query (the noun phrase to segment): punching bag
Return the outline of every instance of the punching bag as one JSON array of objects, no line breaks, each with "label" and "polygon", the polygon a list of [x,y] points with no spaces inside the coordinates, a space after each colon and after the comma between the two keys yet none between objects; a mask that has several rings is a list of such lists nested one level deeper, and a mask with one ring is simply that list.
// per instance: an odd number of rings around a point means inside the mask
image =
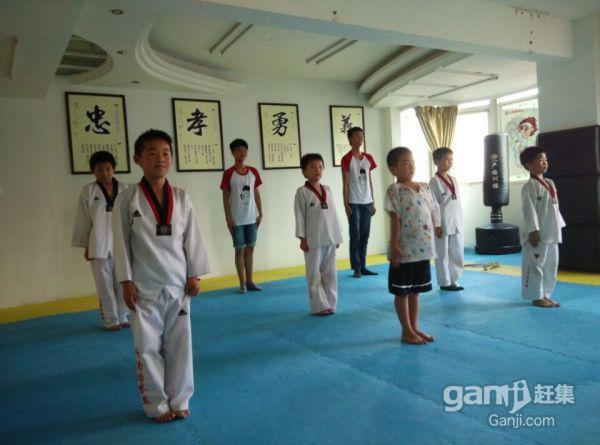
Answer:
[{"label": "punching bag", "polygon": [[476,228],[476,253],[487,254],[499,254],[520,252],[521,248],[519,236],[519,230],[517,226],[503,223],[501,207],[509,204],[509,179],[508,148],[508,135],[504,133],[486,135],[484,139],[484,165],[483,198],[485,206],[491,207],[491,224]]}]

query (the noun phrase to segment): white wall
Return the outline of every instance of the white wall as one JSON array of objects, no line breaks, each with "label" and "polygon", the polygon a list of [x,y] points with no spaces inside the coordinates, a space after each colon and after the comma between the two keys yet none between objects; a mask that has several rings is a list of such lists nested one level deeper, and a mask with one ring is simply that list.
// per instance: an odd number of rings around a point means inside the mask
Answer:
[{"label": "white wall", "polygon": [[[264,181],[262,189],[264,216],[255,255],[255,270],[302,264],[303,259],[295,239],[292,204],[295,189],[304,183],[300,170],[262,170],[257,102],[299,103],[302,152],[320,152],[327,161],[324,182],[332,187],[347,237],[347,222],[342,213],[341,176],[339,168],[332,168],[328,105],[366,105],[364,97],[357,94],[353,84],[318,81],[280,79],[242,78],[247,88],[234,95],[222,97],[137,89],[127,90],[73,86],[56,81],[45,99],[0,99],[0,154],[0,203],[2,210],[0,221],[0,307],[8,307],[94,293],[92,275],[80,249],[70,248],[70,241],[75,206],[81,186],[92,180],[92,176],[70,174],[64,98],[64,91],[102,92],[125,95],[131,154],[136,136],[148,128],[160,128],[172,133],[171,97],[214,98],[221,100],[226,164],[232,164],[227,144],[235,137],[245,138],[250,144],[248,163],[259,168]],[[176,173],[175,166],[169,176],[172,183],[186,189],[192,197],[212,265],[212,276],[234,274],[232,242],[225,226],[219,187],[221,172],[193,173]],[[382,207],[385,161],[384,111],[364,107],[367,147],[381,167],[374,171],[374,187],[379,211],[373,219],[369,254],[385,252],[386,234]],[[119,176],[126,182],[137,182],[141,176],[141,170],[132,161],[132,174]],[[339,250],[339,257],[348,257],[347,241]]]}]

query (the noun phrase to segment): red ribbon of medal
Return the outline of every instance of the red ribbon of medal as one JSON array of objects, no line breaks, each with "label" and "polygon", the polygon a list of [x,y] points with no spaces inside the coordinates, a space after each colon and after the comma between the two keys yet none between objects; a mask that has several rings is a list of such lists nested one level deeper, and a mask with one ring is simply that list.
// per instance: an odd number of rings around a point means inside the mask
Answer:
[{"label": "red ribbon of medal", "polygon": [[455,199],[456,199],[456,189],[453,183],[451,178],[448,179],[450,180],[446,180],[440,173],[436,173],[436,174],[442,181],[452,193],[452,198]]},{"label": "red ribbon of medal", "polygon": [[166,193],[162,199],[167,201],[166,209],[162,206],[160,204],[150,185],[143,177],[139,184],[154,214],[157,224],[157,228],[164,226],[169,227],[169,235],[170,233],[170,227],[173,210],[173,189],[165,178],[165,184],[162,192],[166,191]]},{"label": "red ribbon of medal", "polygon": [[317,191],[315,187],[313,187],[307,180],[304,185],[315,194],[318,198],[321,204],[321,209],[326,209],[327,205],[326,201],[327,201],[326,191],[325,187],[321,186],[321,188],[322,194],[321,194]]},{"label": "red ribbon of medal", "polygon": [[544,179],[544,180],[541,179],[536,176],[532,176],[532,178],[536,180],[548,191],[553,202],[557,201],[556,200],[557,193],[555,189]]}]

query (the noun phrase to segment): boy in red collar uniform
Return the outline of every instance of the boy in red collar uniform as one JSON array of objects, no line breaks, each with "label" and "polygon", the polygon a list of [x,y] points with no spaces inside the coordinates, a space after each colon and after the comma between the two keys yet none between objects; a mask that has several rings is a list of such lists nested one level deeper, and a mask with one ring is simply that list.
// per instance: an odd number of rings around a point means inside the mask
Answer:
[{"label": "boy in red collar uniform", "polygon": [[122,284],[125,301],[132,313],[132,329],[134,337],[139,389],[145,414],[159,422],[167,422],[176,418],[183,419],[189,415],[189,402],[194,390],[190,314],[190,298],[200,292],[200,276],[209,272],[209,264],[190,198],[184,190],[171,186],[166,177],[172,162],[172,138],[161,130],[148,130],[136,140],[134,160],[145,172],[142,180],[119,195],[115,207],[113,222],[116,270],[118,279]]},{"label": "boy in red collar uniform", "polygon": [[438,284],[443,291],[460,291],[465,289],[457,283],[463,271],[464,251],[462,210],[458,182],[449,172],[453,164],[453,153],[451,149],[442,147],[433,151],[432,156],[437,169],[436,175],[430,180],[429,185],[434,196],[440,208],[441,218],[441,228],[436,228],[435,247],[437,256],[435,262],[436,272]]},{"label": "boy in red collar uniform", "polygon": [[531,301],[534,306],[545,308],[560,307],[558,303],[550,298],[556,284],[558,264],[558,244],[562,242],[562,235],[561,230],[565,223],[560,213],[556,188],[552,180],[543,177],[549,167],[546,155],[542,148],[535,146],[525,148],[521,153],[520,158],[521,164],[529,171],[531,176],[528,182],[522,187],[522,207],[525,224],[524,233],[527,237],[523,243],[522,266],[522,294],[523,298]]},{"label": "boy in red collar uniform", "polygon": [[310,312],[316,315],[331,315],[335,313],[337,302],[337,292],[336,249],[343,240],[341,230],[341,226],[330,188],[320,183],[323,173],[323,159],[320,154],[305,154],[301,160],[302,173],[307,180],[304,186],[297,189],[295,197],[294,208],[296,223],[296,237],[300,239],[300,248],[304,252],[309,294]]}]

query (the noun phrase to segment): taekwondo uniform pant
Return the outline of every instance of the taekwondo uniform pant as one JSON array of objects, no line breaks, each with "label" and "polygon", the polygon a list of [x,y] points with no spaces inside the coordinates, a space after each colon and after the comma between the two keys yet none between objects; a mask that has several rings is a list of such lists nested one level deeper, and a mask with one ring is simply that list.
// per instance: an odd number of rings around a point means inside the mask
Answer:
[{"label": "taekwondo uniform pant", "polygon": [[99,300],[99,304],[100,314],[103,326],[112,326],[128,322],[127,317],[129,313],[123,297],[121,284],[118,282],[115,271],[114,261],[111,257],[107,259],[93,259],[90,261]]},{"label": "taekwondo uniform pant", "polygon": [[445,235],[440,238],[435,237],[435,245],[437,257],[435,261],[435,266],[438,284],[440,286],[447,286],[457,283],[463,271],[464,252],[463,237],[462,233],[457,233],[450,235]]},{"label": "taekwondo uniform pant", "polygon": [[529,300],[533,300],[540,299],[544,297],[550,297],[555,287],[558,267],[558,243],[538,243],[538,247],[533,247],[528,240],[523,246],[522,263],[522,298]]},{"label": "taekwondo uniform pant", "polygon": [[336,254],[336,245],[326,245],[316,248],[309,248],[309,251],[304,253],[309,293],[309,302],[311,314],[318,313],[328,309],[336,310],[337,300],[337,275],[335,258]]},{"label": "taekwondo uniform pant", "polygon": [[132,313],[132,330],[134,337],[138,384],[144,410],[148,417],[157,417],[170,411],[188,409],[188,403],[194,391],[190,313],[190,297],[185,295],[175,298],[164,288],[160,295],[153,300],[138,296],[136,311]]}]

